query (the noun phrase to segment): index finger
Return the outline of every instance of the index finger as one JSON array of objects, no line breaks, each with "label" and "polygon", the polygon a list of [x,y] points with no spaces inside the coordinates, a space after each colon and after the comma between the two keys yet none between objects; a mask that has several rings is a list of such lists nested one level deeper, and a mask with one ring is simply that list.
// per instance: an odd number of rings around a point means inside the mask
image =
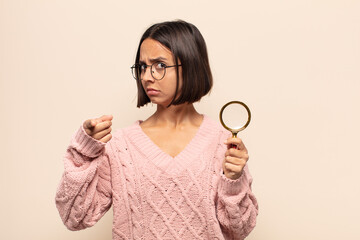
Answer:
[{"label": "index finger", "polygon": [[231,137],[227,139],[225,143],[226,144],[228,145],[228,148],[232,146],[230,145],[233,144],[237,146],[237,149],[241,150],[246,149],[246,148],[242,140],[239,138],[237,138]]},{"label": "index finger", "polygon": [[111,121],[113,118],[113,116],[111,115],[102,115],[104,116],[100,116],[102,117],[95,119],[101,122],[107,121]]}]

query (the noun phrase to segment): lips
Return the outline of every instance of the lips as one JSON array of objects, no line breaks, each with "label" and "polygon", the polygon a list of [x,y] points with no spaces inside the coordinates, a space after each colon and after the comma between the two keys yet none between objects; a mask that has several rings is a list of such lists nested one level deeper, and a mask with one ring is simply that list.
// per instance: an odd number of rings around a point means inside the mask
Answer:
[{"label": "lips", "polygon": [[158,95],[160,92],[161,91],[151,88],[147,88],[146,91],[148,96]]}]

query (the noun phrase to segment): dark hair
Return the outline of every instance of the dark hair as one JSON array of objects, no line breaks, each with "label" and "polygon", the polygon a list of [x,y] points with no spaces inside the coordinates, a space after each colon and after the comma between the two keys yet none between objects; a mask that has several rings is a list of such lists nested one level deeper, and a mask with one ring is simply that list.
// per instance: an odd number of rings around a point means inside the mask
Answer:
[{"label": "dark hair", "polygon": [[[176,91],[173,99],[169,105],[178,105],[184,103],[193,103],[198,101],[209,92],[212,87],[213,82],[207,52],[206,44],[199,30],[194,25],[181,20],[169,21],[156,24],[147,29],[141,38],[137,51],[135,63],[138,64],[140,56],[140,48],[143,41],[148,38],[154,39],[159,42],[170,50],[174,57],[174,61],[177,65],[181,63],[183,78],[182,88],[179,89],[179,67],[176,65],[176,77],[177,75]],[[150,100],[146,94],[140,81],[137,81],[138,97],[137,108],[146,105]],[[179,90],[180,94],[176,97]]]}]

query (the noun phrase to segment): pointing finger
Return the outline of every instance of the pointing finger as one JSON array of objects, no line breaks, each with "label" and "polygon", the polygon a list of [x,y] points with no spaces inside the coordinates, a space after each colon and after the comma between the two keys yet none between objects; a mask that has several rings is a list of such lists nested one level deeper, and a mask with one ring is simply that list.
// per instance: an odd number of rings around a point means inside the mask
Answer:
[{"label": "pointing finger", "polygon": [[97,121],[102,122],[106,121],[110,121],[114,118],[113,117],[112,115],[104,115],[99,118],[97,118]]}]

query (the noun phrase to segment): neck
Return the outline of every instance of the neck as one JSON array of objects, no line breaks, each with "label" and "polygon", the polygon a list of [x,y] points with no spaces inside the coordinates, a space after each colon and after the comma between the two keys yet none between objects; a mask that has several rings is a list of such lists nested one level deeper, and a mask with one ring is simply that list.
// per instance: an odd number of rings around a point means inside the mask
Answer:
[{"label": "neck", "polygon": [[170,107],[166,107],[159,105],[157,105],[157,109],[155,113],[151,116],[149,120],[151,120],[157,123],[158,124],[165,125],[171,127],[175,127],[190,123],[193,124],[198,125],[198,123],[202,121],[202,117],[196,110],[193,105],[194,104],[188,104],[184,103],[186,104],[176,105],[177,106],[171,105]]}]

